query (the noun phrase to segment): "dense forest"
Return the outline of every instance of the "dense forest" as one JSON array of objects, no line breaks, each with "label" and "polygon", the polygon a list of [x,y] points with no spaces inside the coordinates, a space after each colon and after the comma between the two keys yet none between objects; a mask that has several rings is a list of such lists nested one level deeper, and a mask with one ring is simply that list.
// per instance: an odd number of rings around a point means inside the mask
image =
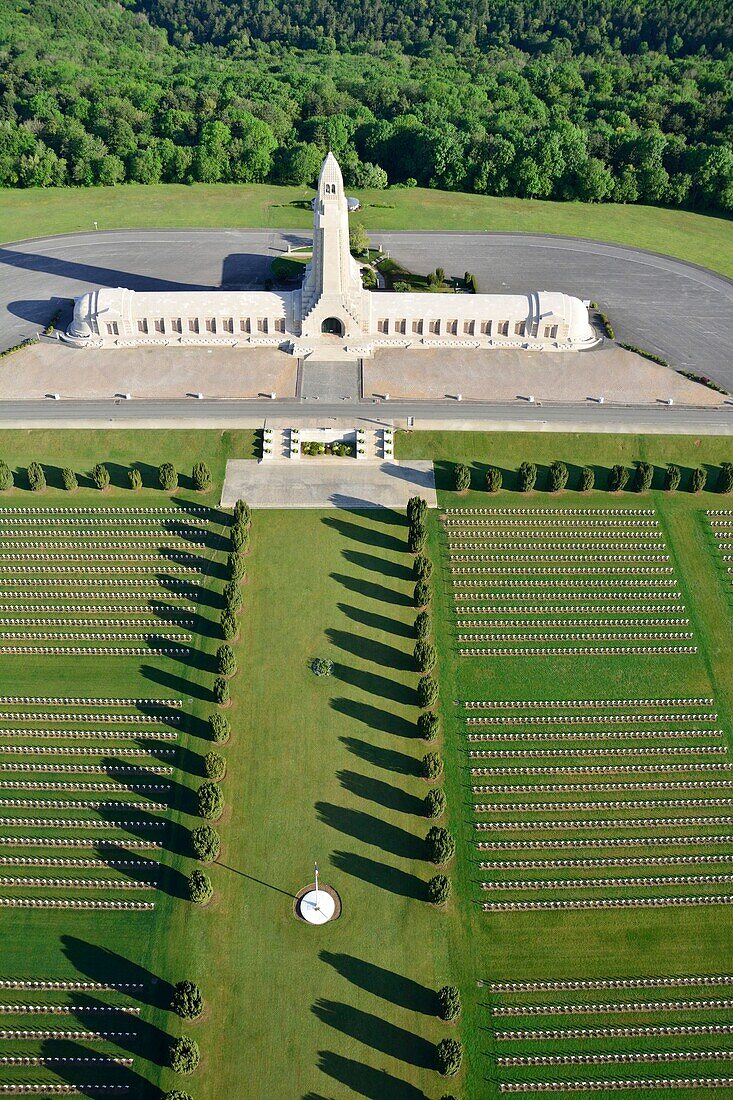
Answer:
[{"label": "dense forest", "polygon": [[172,182],[275,182],[310,185],[329,146],[340,157],[349,187],[422,186],[511,196],[661,204],[733,211],[733,23],[725,0],[508,0],[375,0],[302,0],[297,6],[281,0],[6,0],[0,7],[0,187]]}]

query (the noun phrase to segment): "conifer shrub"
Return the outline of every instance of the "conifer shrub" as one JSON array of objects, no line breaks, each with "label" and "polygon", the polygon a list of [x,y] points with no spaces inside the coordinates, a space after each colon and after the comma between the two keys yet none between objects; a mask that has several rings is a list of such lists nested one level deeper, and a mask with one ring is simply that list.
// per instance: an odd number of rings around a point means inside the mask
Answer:
[{"label": "conifer shrub", "polygon": [[451,883],[449,878],[443,874],[439,874],[432,877],[426,885],[428,899],[432,904],[437,905],[443,904],[451,897]]},{"label": "conifer shrub", "polygon": [[159,467],[158,474],[159,483],[162,490],[170,492],[178,488],[178,475],[175,469],[171,463],[163,463]]},{"label": "conifer shrub", "polygon": [[70,468],[64,468],[62,471],[62,482],[65,490],[71,492],[78,488],[78,480],[74,471]]},{"label": "conifer shrub", "polygon": [[218,856],[220,849],[220,838],[218,832],[210,825],[200,825],[191,832],[191,845],[194,856],[202,862],[206,863],[213,862]]},{"label": "conifer shrub", "polygon": [[200,1062],[200,1051],[198,1043],[194,1039],[187,1037],[181,1037],[173,1040],[169,1052],[169,1065],[175,1072],[187,1075],[193,1074]]}]

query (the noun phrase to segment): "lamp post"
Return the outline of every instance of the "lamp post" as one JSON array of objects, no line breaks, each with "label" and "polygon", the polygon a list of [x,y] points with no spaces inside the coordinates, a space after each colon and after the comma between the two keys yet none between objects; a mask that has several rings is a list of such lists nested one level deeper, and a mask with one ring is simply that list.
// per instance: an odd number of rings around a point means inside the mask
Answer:
[{"label": "lamp post", "polygon": [[318,883],[318,877],[319,871],[317,862],[314,863],[315,887],[315,903],[314,907],[317,912],[320,912],[319,906]]}]

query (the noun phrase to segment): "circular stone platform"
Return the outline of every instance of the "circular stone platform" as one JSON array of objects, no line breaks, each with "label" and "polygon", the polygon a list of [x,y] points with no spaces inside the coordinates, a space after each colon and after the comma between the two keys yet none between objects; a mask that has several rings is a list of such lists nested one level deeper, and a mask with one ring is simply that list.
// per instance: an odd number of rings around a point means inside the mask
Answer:
[{"label": "circular stone platform", "polygon": [[318,896],[318,906],[316,910],[316,902],[315,883],[312,883],[299,892],[294,902],[294,914],[301,920],[312,925],[322,925],[338,918],[341,912],[341,901],[337,892],[330,887],[319,883]]}]

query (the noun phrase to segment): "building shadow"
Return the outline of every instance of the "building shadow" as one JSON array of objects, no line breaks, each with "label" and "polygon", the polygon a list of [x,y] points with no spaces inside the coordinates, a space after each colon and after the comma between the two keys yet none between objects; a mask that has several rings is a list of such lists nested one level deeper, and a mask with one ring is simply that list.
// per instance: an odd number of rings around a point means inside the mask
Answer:
[{"label": "building shadow", "polygon": [[331,966],[348,981],[362,989],[406,1009],[431,1016],[436,1015],[439,1006],[435,991],[417,982],[377,965],[344,953],[334,953],[323,950],[319,954],[320,960]]},{"label": "building shadow", "polygon": [[313,1012],[321,1022],[385,1055],[421,1068],[432,1069],[435,1065],[435,1045],[406,1029],[396,1026],[374,1014],[363,1011],[345,1003],[321,998],[312,1007]]},{"label": "building shadow", "polygon": [[426,848],[424,840],[402,828],[359,810],[337,806],[331,803],[317,802],[315,806],[320,821],[333,829],[362,842],[378,848],[384,852],[398,857],[416,861],[425,859]]},{"label": "building shadow", "polygon": [[[169,291],[203,291],[217,289],[210,285],[177,281],[164,278],[144,275],[97,264],[90,264],[35,252],[28,252],[0,246],[0,264],[11,268],[44,274],[68,280],[74,280],[89,287],[122,287],[138,291],[162,292]],[[103,235],[95,234],[94,239],[97,246]]]}]

